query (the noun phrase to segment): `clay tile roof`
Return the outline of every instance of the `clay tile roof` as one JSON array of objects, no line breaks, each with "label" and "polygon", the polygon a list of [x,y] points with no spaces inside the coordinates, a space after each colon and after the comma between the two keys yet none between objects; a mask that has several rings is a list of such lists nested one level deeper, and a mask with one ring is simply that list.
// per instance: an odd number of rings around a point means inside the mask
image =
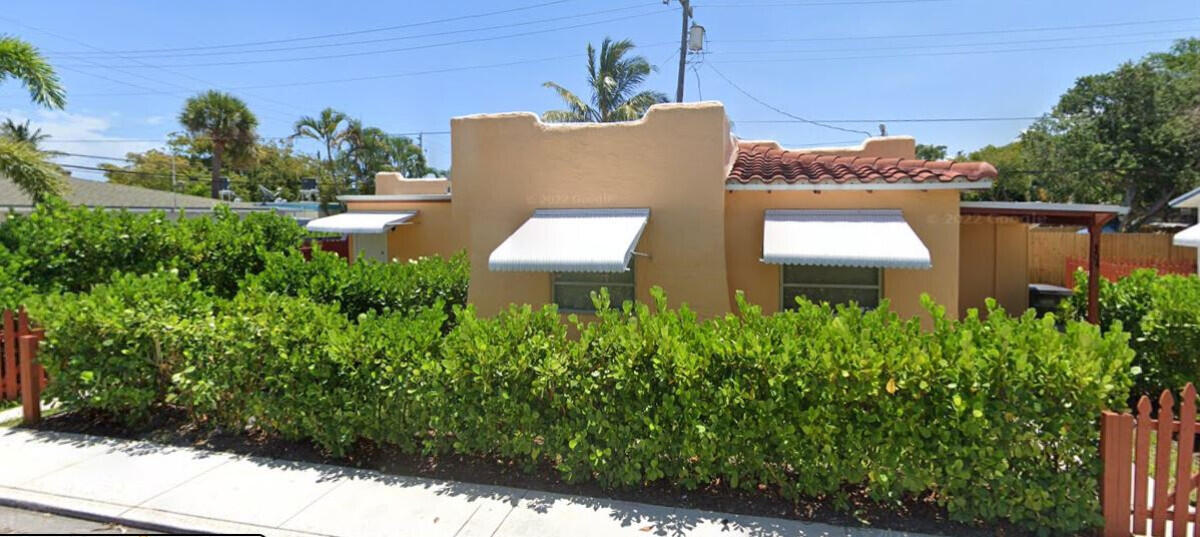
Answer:
[{"label": "clay tile roof", "polygon": [[805,183],[813,184],[826,183],[923,183],[970,182],[997,178],[996,168],[985,162],[930,161],[913,159],[825,155],[792,150],[781,149],[771,143],[739,142],[738,155],[727,179],[731,183],[772,183],[779,182],[788,184]]}]

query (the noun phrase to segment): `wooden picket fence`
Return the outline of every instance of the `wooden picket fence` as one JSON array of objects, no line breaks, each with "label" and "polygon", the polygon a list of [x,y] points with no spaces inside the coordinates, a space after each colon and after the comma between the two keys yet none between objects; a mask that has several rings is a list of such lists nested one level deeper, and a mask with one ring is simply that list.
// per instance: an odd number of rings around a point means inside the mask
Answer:
[{"label": "wooden picket fence", "polygon": [[[37,363],[36,356],[39,343],[43,336],[43,331],[31,327],[25,309],[17,311],[5,310],[0,313],[0,356],[0,396],[4,400],[21,400],[24,408],[24,422],[35,423],[40,419],[40,396],[47,382],[44,369]],[[26,379],[36,379],[27,383]]]},{"label": "wooden picket fence", "polygon": [[[1102,258],[1100,268],[1101,277],[1114,282],[1129,275],[1136,270],[1146,268],[1155,270],[1160,274],[1169,274],[1188,275],[1196,273],[1196,264],[1192,261],[1177,261],[1146,259],[1142,260],[1106,260]],[[1064,274],[1065,287],[1071,288],[1075,287],[1074,274],[1077,269],[1087,270],[1088,263],[1086,258],[1068,257],[1065,263]]]},{"label": "wooden picket fence", "polygon": [[[1073,268],[1067,271],[1063,270],[1069,258],[1087,259],[1089,251],[1089,235],[1056,228],[1033,228],[1028,235],[1028,276],[1030,282],[1068,286]],[[1146,260],[1152,260],[1195,273],[1196,268],[1197,248],[1174,246],[1173,235],[1168,233],[1103,233],[1101,237],[1102,274],[1107,275],[1102,263],[1109,262],[1147,266]]]},{"label": "wooden picket fence", "polygon": [[1192,498],[1200,482],[1200,468],[1193,468],[1193,460],[1197,456],[1195,438],[1200,429],[1197,423],[1196,389],[1190,382],[1183,391],[1178,420],[1172,415],[1176,402],[1170,391],[1164,391],[1159,398],[1158,418],[1152,417],[1152,405],[1149,397],[1143,396],[1137,404],[1137,416],[1127,413],[1104,412],[1101,421],[1101,451],[1103,462],[1101,497],[1105,537],[1127,537],[1134,535],[1166,536],[1169,527],[1174,537],[1199,536],[1200,514]]}]

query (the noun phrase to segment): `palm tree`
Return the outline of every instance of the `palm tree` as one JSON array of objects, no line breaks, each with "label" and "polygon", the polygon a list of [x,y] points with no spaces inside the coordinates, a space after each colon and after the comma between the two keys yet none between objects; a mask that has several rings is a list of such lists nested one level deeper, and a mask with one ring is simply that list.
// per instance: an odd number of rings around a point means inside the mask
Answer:
[{"label": "palm tree", "polygon": [[[65,104],[65,93],[54,70],[33,45],[12,37],[0,37],[0,83],[12,77],[27,88],[34,103],[52,109],[61,109]],[[59,170],[46,160],[46,156],[32,145],[5,136],[0,138],[0,175],[11,180],[37,204],[49,197],[58,195],[63,188]]]},{"label": "palm tree", "polygon": [[[304,116],[295,123],[293,137],[301,137],[313,139],[323,144],[326,150],[326,159],[332,176],[334,172],[334,161],[333,152],[355,135],[356,129],[354,122],[348,118],[346,114],[327,107],[316,118],[309,116]],[[360,124],[356,130],[361,130]],[[343,127],[343,123],[348,124]]]},{"label": "palm tree", "polygon": [[32,128],[28,119],[22,124],[17,123],[6,117],[3,124],[0,124],[0,135],[15,141],[27,143],[37,150],[41,141],[49,138],[49,135],[44,133],[38,128]]},{"label": "palm tree", "polygon": [[666,94],[654,91],[637,91],[646,78],[655,68],[642,56],[625,57],[635,46],[632,41],[627,39],[615,42],[607,37],[603,41],[598,58],[594,47],[589,43],[587,48],[588,60],[588,85],[592,95],[589,103],[557,83],[547,82],[542,85],[555,90],[567,105],[567,109],[547,111],[543,115],[543,120],[557,122],[606,122],[635,120],[641,117],[651,105],[667,101]]},{"label": "palm tree", "polygon": [[254,145],[256,138],[257,119],[244,102],[231,94],[211,90],[188,99],[179,118],[180,123],[194,136],[202,136],[208,138],[212,144],[211,177],[210,193],[212,198],[219,198],[222,158],[225,152],[244,152]]}]

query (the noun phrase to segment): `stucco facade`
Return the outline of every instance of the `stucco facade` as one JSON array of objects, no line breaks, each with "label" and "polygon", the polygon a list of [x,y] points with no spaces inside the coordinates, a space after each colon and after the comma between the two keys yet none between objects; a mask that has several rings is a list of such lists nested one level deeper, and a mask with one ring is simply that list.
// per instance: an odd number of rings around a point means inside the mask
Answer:
[{"label": "stucco facade", "polygon": [[[986,181],[972,185],[933,180],[923,184],[898,180],[782,183],[733,184],[731,172],[749,148],[782,150],[769,142],[737,142],[720,102],[656,105],[639,121],[603,124],[547,124],[530,112],[457,117],[451,123],[453,181],[406,179],[391,173],[377,176],[377,195],[344,197],[351,211],[417,211],[417,217],[387,233],[388,255],[396,260],[467,250],[472,265],[468,300],[484,315],[493,314],[513,303],[543,304],[553,301],[551,272],[514,272],[489,269],[489,256],[539,209],[649,209],[649,217],[630,260],[637,300],[648,301],[651,286],[663,286],[673,305],[685,303],[704,317],[732,311],[737,290],[769,312],[781,309],[781,265],[763,262],[764,216],[768,210],[897,210],[928,251],[928,269],[883,268],[881,294],[901,316],[919,315],[921,294],[928,293],[952,315],[980,305],[986,296],[995,296],[1012,309],[1024,309],[1025,283],[1015,265],[1025,266],[1024,226],[1016,223],[964,224],[959,217],[960,189],[986,187]],[[915,143],[910,137],[871,138],[857,147],[804,150],[805,158],[835,165],[830,156],[861,157],[857,162],[889,162],[888,174],[913,163]],[[935,171],[951,170],[951,163],[927,163]]]}]

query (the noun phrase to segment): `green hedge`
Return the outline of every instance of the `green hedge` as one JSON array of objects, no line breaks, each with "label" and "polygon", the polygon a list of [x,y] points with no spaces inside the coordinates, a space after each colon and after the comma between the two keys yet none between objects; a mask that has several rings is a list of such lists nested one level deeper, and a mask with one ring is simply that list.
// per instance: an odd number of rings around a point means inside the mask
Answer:
[{"label": "green hedge", "polygon": [[246,286],[262,292],[304,297],[319,303],[336,305],[352,320],[367,312],[414,312],[440,302],[444,305],[446,314],[450,315],[453,307],[465,305],[469,278],[469,265],[464,252],[447,259],[434,256],[406,262],[384,263],[362,257],[352,264],[332,253],[315,250],[310,261],[306,261],[298,252],[269,254],[261,272],[247,278]]},{"label": "green hedge", "polygon": [[[1152,269],[1138,270],[1114,283],[1100,279],[1100,325],[1107,328],[1117,323],[1131,334],[1131,346],[1135,352],[1134,366],[1138,372],[1131,396],[1134,400],[1145,393],[1154,401],[1163,389],[1178,391],[1188,383],[1200,381],[1200,280],[1197,276],[1159,275]],[[1086,273],[1079,271],[1074,279],[1078,283],[1073,297],[1064,303],[1065,316],[1084,319],[1087,311]]]},{"label": "green hedge", "polygon": [[254,213],[241,217],[223,206],[217,208],[212,216],[172,221],[163,212],[137,213],[69,206],[59,200],[39,205],[29,216],[7,215],[0,226],[0,246],[23,265],[19,273],[21,282],[44,293],[57,291],[80,292],[107,281],[116,273],[146,274],[166,268],[177,268],[185,274],[195,274],[201,285],[222,296],[233,296],[244,275],[262,270],[266,253],[296,249],[306,232],[290,218],[272,213]]},{"label": "green hedge", "polygon": [[[775,488],[783,494],[842,498],[848,486],[864,486],[872,498],[888,501],[930,492],[958,521],[1005,521],[1041,532],[1080,532],[1098,524],[1098,411],[1120,402],[1129,391],[1131,354],[1124,333],[1069,320],[1060,332],[1053,318],[1011,317],[996,309],[983,320],[973,313],[961,321],[947,320],[943,308],[927,304],[934,321],[927,330],[882,308],[870,312],[802,303],[797,310],[768,316],[743,302],[739,314],[701,321],[687,309],[668,309],[659,289],[653,306],[628,304],[621,312],[603,306],[595,323],[564,324],[553,307],[515,306],[491,318],[478,318],[470,308],[458,310],[456,327],[443,337],[444,305],[394,312],[367,311],[353,321],[332,305],[251,288],[212,307],[192,297],[192,282],[162,278],[125,279],[78,298],[84,305],[62,313],[35,312],[53,338],[43,356],[56,364],[52,372],[70,379],[53,393],[71,408],[97,408],[125,417],[143,417],[164,401],[187,408],[197,421],[240,427],[252,425],[289,438],[312,440],[338,455],[364,439],[413,452],[501,457],[529,466],[550,464],[570,481],[595,481],[607,486],[637,486],[661,480],[688,488],[720,483],[740,489]],[[87,317],[118,310],[138,285],[152,288],[141,293],[190,305],[133,318],[125,336],[107,335],[107,324]],[[126,387],[94,380],[124,361],[136,374],[137,396],[125,396]]]},{"label": "green hedge", "polygon": [[88,410],[104,412],[128,424],[144,420],[174,393],[173,375],[179,371],[182,361],[172,341],[184,321],[205,317],[212,308],[212,299],[202,291],[195,279],[181,280],[176,271],[165,271],[147,275],[116,275],[111,282],[95,285],[89,294],[56,294],[32,299],[27,305],[36,323],[46,328],[46,337],[39,350],[39,359],[52,379],[45,392],[45,398],[59,401],[66,410]]}]

